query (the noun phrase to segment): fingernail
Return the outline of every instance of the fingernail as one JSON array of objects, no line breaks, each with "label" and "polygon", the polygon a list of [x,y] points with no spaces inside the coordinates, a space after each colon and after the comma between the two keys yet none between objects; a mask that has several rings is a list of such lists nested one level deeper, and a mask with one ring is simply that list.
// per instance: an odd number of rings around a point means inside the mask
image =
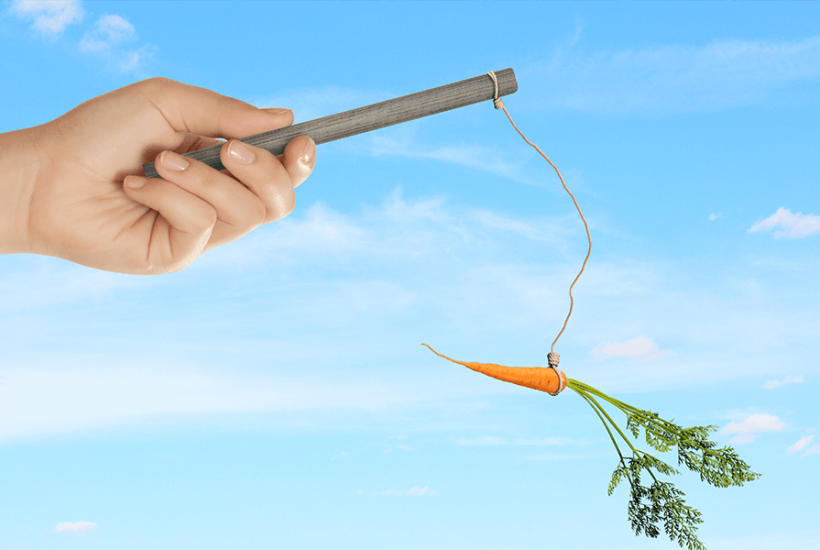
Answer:
[{"label": "fingernail", "polygon": [[292,112],[292,110],[291,109],[283,108],[264,108],[260,110],[262,110],[270,114],[277,115],[283,115]]},{"label": "fingernail", "polygon": [[305,146],[300,156],[299,161],[302,165],[310,166],[315,161],[316,145],[312,138],[308,137],[308,141]]},{"label": "fingernail", "polygon": [[134,189],[138,189],[143,187],[149,182],[148,178],[141,177],[137,176],[127,176],[124,181],[124,185],[130,188]]},{"label": "fingernail", "polygon": [[167,168],[176,171],[184,171],[191,163],[183,156],[170,151],[164,151],[161,156],[160,162]]},{"label": "fingernail", "polygon": [[228,153],[230,158],[235,162],[246,165],[251,163],[255,160],[255,156],[254,152],[241,142],[236,140],[232,140],[228,147]]}]

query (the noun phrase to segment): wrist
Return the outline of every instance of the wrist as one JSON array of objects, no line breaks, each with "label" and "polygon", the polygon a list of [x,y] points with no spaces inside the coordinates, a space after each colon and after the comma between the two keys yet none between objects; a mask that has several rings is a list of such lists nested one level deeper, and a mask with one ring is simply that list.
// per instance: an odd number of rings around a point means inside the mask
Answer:
[{"label": "wrist", "polygon": [[30,251],[30,240],[28,232],[31,200],[41,164],[37,145],[32,128],[0,134],[0,254],[23,253]]}]

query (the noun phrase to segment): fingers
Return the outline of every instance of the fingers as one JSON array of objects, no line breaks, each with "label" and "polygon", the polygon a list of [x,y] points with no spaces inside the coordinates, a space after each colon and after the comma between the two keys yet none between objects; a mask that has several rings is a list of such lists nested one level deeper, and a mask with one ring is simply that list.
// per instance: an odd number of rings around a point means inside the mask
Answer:
[{"label": "fingers", "polygon": [[291,125],[293,121],[293,113],[288,109],[259,109],[254,106],[236,99],[228,97],[206,89],[188,85],[165,78],[153,78],[135,84],[139,90],[162,114],[174,130],[212,137],[222,137],[228,139],[244,137]]},{"label": "fingers", "polygon": [[[228,172],[219,172],[198,161],[184,157],[171,151],[165,151],[156,158],[157,169],[166,184],[170,184],[208,204],[217,215],[207,249],[235,240],[261,224],[279,220],[293,211],[295,204],[294,187],[302,183],[310,174],[315,163],[315,145],[309,137],[301,137],[291,141],[280,159],[263,149],[250,146],[233,139],[221,148],[221,159]],[[143,202],[141,197],[126,186],[127,193],[139,202]],[[163,180],[151,180],[147,186],[161,187],[155,182]],[[166,192],[163,196],[170,200],[171,194]],[[158,210],[151,204],[143,203]]]},{"label": "fingers", "polygon": [[128,176],[124,182],[123,188],[128,195],[138,202],[158,212],[160,216],[152,221],[150,228],[135,228],[139,230],[147,230],[151,232],[147,254],[149,272],[160,272],[176,271],[185,267],[195,260],[205,249],[212,233],[217,218],[215,209],[205,201],[172,183],[158,179],[151,179],[135,176]]},{"label": "fingers", "polygon": [[265,208],[265,215],[262,223],[269,223],[280,219],[291,213],[295,205],[295,197],[294,188],[303,183],[310,174],[315,163],[316,150],[314,141],[305,135],[291,140],[280,159],[263,149],[254,147],[233,139],[222,149],[220,156],[223,163],[233,176],[240,181],[261,200]]}]

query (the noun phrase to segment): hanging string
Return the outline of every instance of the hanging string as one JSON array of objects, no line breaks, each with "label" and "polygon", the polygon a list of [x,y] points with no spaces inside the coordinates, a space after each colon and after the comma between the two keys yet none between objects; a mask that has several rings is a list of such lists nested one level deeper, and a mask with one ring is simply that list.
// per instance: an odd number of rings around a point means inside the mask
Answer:
[{"label": "hanging string", "polygon": [[550,367],[557,368],[560,356],[554,350],[556,344],[565,330],[572,313],[574,305],[574,299],[572,293],[573,288],[584,271],[591,253],[592,243],[589,228],[586,220],[574,195],[568,188],[559,170],[556,166],[541,150],[538,146],[528,140],[513,121],[502,100],[498,95],[498,83],[497,78],[493,71],[489,71],[488,74],[492,79],[494,86],[494,95],[493,104],[496,109],[502,109],[514,128],[527,144],[531,146],[550,164],[557,174],[566,192],[570,195],[583,222],[586,232],[589,245],[587,253],[581,268],[578,274],[573,281],[569,288],[570,305],[568,313],[561,330],[558,334],[553,342],[548,355],[548,363]]}]

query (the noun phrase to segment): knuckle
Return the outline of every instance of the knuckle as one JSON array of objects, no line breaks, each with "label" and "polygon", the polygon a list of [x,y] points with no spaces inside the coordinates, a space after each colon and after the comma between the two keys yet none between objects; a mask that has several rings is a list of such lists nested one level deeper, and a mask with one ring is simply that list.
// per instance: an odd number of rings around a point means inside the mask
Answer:
[{"label": "knuckle", "polygon": [[149,89],[162,89],[176,84],[176,81],[165,77],[155,77],[149,78],[138,83],[138,85]]},{"label": "knuckle", "polygon": [[295,194],[294,192],[277,195],[274,207],[269,213],[269,219],[266,221],[277,221],[291,214],[295,208]]},{"label": "knuckle", "polygon": [[217,218],[216,210],[211,205],[203,205],[195,215],[191,223],[193,230],[197,232],[204,232],[210,229],[215,225]]}]

